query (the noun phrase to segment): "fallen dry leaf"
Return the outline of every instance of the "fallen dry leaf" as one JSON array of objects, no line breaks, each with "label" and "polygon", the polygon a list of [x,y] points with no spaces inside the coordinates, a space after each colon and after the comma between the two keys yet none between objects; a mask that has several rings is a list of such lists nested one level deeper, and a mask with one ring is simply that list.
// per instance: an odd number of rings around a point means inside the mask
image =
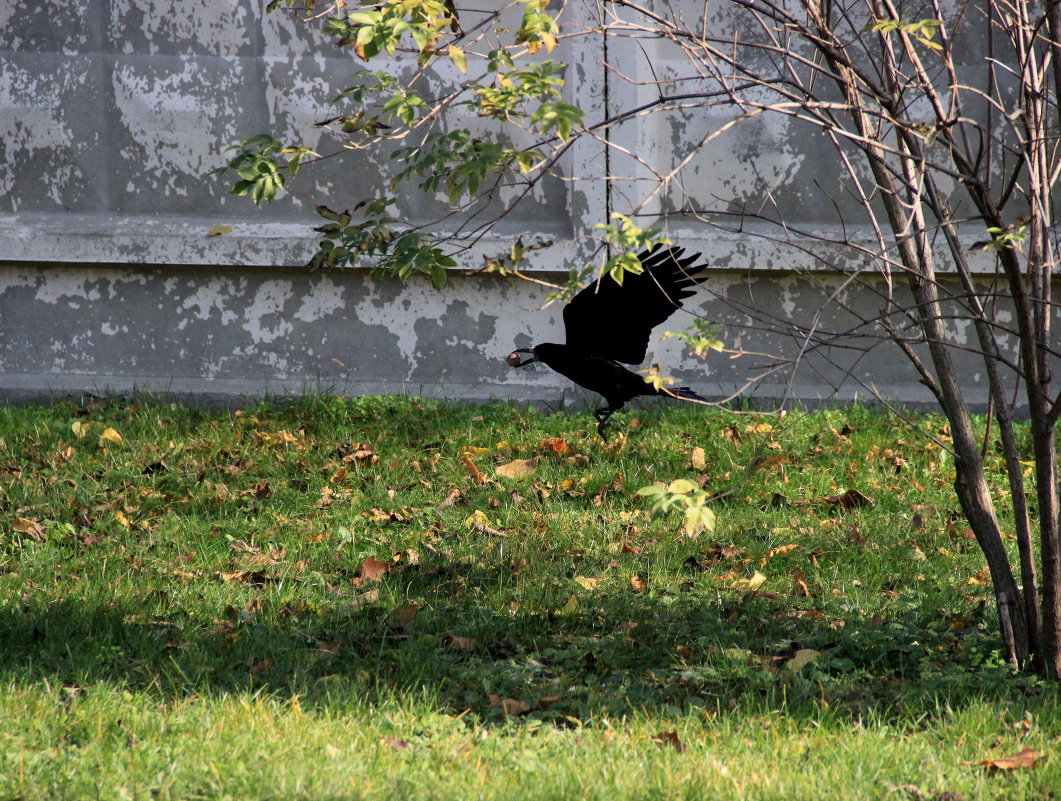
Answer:
[{"label": "fallen dry leaf", "polygon": [[529,476],[536,472],[538,465],[538,461],[535,457],[531,459],[515,460],[499,466],[494,470],[500,477],[517,479]]},{"label": "fallen dry leaf", "polygon": [[500,708],[505,716],[512,717],[523,715],[527,713],[531,710],[531,706],[525,702],[516,699],[508,698],[501,699],[499,695],[490,692],[488,699],[492,708]]},{"label": "fallen dry leaf", "polygon": [[446,491],[444,499],[438,504],[437,509],[445,508],[453,505],[460,496],[460,490],[456,488],[451,488]]},{"label": "fallen dry leaf", "polygon": [[13,527],[16,532],[24,534],[31,539],[42,542],[45,538],[45,529],[41,523],[17,516]]},{"label": "fallen dry leaf", "polygon": [[398,607],[391,613],[398,625],[404,627],[412,623],[416,613],[420,611],[420,605],[415,603],[410,603]]},{"label": "fallen dry leaf", "polygon": [[700,471],[706,469],[706,456],[704,448],[697,446],[692,449],[690,460],[690,464],[692,469]]},{"label": "fallen dry leaf", "polygon": [[552,437],[540,441],[540,447],[544,450],[560,455],[566,455],[570,450],[568,443],[563,438],[557,437]]},{"label": "fallen dry leaf", "polygon": [[478,639],[471,637],[460,637],[454,635],[450,637],[450,646],[452,650],[460,652],[468,652],[475,651],[478,647]]},{"label": "fallen dry leaf", "polygon": [[747,579],[738,579],[733,582],[731,586],[736,589],[740,589],[748,591],[757,591],[765,582],[768,577],[756,570],[752,577]]},{"label": "fallen dry leaf", "polygon": [[104,447],[107,442],[114,444],[121,444],[123,439],[119,432],[111,427],[109,427],[104,430],[99,439],[99,446]]},{"label": "fallen dry leaf", "polygon": [[358,576],[351,581],[357,586],[366,581],[374,581],[378,580],[392,568],[392,562],[377,560],[374,556],[370,556],[363,561],[359,567],[358,572]]},{"label": "fallen dry leaf", "polygon": [[469,456],[464,453],[462,453],[460,457],[462,462],[464,465],[473,481],[478,484],[484,484],[489,483],[489,479],[482,475]]},{"label": "fallen dry leaf", "polygon": [[865,507],[874,505],[873,501],[862,493],[855,489],[851,489],[838,496],[829,496],[824,499],[826,504],[837,506],[844,509],[849,509]]},{"label": "fallen dry leaf", "polygon": [[357,462],[370,465],[379,462],[379,457],[371,448],[367,443],[354,443],[349,446],[340,446],[339,451],[340,457],[344,463]]},{"label": "fallen dry leaf", "polygon": [[996,759],[985,759],[980,762],[988,771],[1014,770],[1034,767],[1044,757],[1044,753],[1030,748],[1025,748],[1013,756]]},{"label": "fallen dry leaf", "polygon": [[795,544],[790,544],[769,549],[769,551],[760,559],[760,567],[765,567],[768,561],[774,557],[787,554],[799,547]]},{"label": "fallen dry leaf", "polygon": [[636,592],[644,592],[647,588],[646,582],[636,575],[631,577],[630,581],[632,589]]},{"label": "fallen dry leaf", "polygon": [[374,603],[379,599],[380,593],[379,589],[374,589],[353,598],[347,606],[348,611],[356,611],[367,605]]},{"label": "fallen dry leaf", "polygon": [[809,649],[800,649],[785,663],[784,668],[793,673],[797,672],[807,664],[814,662],[820,659],[822,655],[820,651]]},{"label": "fallen dry leaf", "polygon": [[685,751],[685,747],[676,731],[669,732],[660,732],[653,736],[652,740],[658,744],[661,748],[666,747],[673,747],[681,753]]}]

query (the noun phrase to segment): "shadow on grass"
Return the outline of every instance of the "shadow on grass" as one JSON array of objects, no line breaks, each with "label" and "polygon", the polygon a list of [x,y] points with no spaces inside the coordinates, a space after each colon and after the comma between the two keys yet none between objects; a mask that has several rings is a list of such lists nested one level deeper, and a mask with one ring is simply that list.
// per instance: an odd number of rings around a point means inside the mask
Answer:
[{"label": "shadow on grass", "polygon": [[[512,605],[512,568],[492,559],[423,564],[390,573],[377,584],[351,590],[345,568],[335,567],[324,580],[343,584],[345,595],[307,592],[292,578],[290,592],[265,576],[265,585],[224,593],[185,587],[178,603],[156,588],[158,576],[145,571],[143,592],[131,597],[45,602],[46,593],[0,608],[0,678],[13,682],[86,686],[98,683],[175,698],[258,691],[340,709],[411,695],[458,715],[467,710],[487,721],[502,722],[507,712],[559,724],[639,713],[753,714],[783,708],[788,716],[813,720],[825,715],[911,722],[987,698],[1029,709],[1056,698],[1056,687],[1011,672],[1001,661],[990,608],[960,619],[923,619],[913,604],[885,620],[869,619],[854,610],[832,617],[795,606],[799,600],[721,593],[712,577],[692,571],[679,588],[633,593],[627,583],[609,578],[592,587],[576,587],[569,578],[523,576],[523,605]],[[531,427],[523,415],[498,406],[466,410],[379,398],[346,402],[310,401],[256,427],[268,431],[295,427],[322,442],[316,466],[326,463],[337,442],[385,441],[393,453],[416,454],[478,440],[468,434],[486,417],[502,414],[514,440]],[[218,452],[203,456],[196,468],[146,478],[139,464],[112,480],[120,488],[172,481],[176,498],[236,457]],[[243,487],[263,479],[306,483],[310,468],[291,458],[271,473],[242,475]],[[222,508],[209,507],[207,515],[243,514],[256,497],[240,491]],[[192,440],[200,414],[183,413],[181,435]],[[31,460],[48,449],[34,441],[23,469],[53,468]],[[467,514],[486,490],[472,486],[466,492]],[[536,554],[553,566],[570,555]],[[613,460],[600,474],[612,476],[619,467]],[[631,451],[647,426],[631,434]],[[586,419],[571,424],[593,431]]]},{"label": "shadow on grass", "polygon": [[809,617],[786,601],[756,596],[721,598],[695,587],[672,596],[649,597],[599,592],[540,616],[487,609],[449,595],[449,578],[436,570],[403,576],[407,596],[433,597],[420,607],[370,603],[338,612],[268,600],[260,609],[223,610],[216,616],[177,612],[161,616],[108,603],[94,608],[68,603],[6,611],[0,619],[0,676],[20,684],[41,681],[68,686],[106,685],[173,698],[255,691],[343,709],[411,694],[455,715],[466,711],[500,723],[508,712],[559,724],[632,714],[754,714],[782,708],[788,716],[816,719],[822,716],[910,723],[986,699],[1033,709],[1055,697],[1055,688],[1027,675],[1014,675],[993,651],[996,641],[977,619],[923,626],[911,615],[890,621]]}]

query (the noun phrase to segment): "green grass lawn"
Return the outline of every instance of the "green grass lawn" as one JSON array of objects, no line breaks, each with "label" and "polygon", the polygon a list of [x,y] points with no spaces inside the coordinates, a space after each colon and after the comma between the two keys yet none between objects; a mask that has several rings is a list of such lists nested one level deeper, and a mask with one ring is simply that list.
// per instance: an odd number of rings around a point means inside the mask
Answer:
[{"label": "green grass lawn", "polygon": [[[920,801],[1048,799],[1061,792],[1061,709],[1057,687],[1009,670],[1002,657],[985,561],[966,531],[951,490],[953,462],[936,442],[889,416],[857,408],[776,417],[662,405],[615,418],[626,439],[603,445],[590,416],[396,398],[318,398],[216,414],[151,401],[0,410],[0,801],[74,799],[890,799]],[[715,503],[717,530],[687,536],[678,517],[653,520],[638,488],[679,477],[729,495]],[[1045,755],[1031,767],[990,771],[982,763],[1031,748]],[[918,418],[922,431],[946,443],[947,427],[936,418]],[[1006,509],[1005,479],[997,474],[997,501]]]}]

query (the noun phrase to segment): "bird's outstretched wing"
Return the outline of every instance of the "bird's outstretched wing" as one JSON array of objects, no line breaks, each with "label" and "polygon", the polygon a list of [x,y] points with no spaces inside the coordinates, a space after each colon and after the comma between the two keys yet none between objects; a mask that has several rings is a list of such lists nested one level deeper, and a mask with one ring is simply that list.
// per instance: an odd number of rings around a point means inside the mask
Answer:
[{"label": "bird's outstretched wing", "polygon": [[568,346],[605,358],[630,364],[639,364],[645,359],[650,332],[681,306],[681,300],[692,295],[694,287],[707,277],[701,274],[706,265],[694,265],[701,257],[699,253],[683,258],[684,248],[658,246],[639,255],[644,271],[638,275],[626,275],[621,285],[606,276],[582,289],[563,310]]}]

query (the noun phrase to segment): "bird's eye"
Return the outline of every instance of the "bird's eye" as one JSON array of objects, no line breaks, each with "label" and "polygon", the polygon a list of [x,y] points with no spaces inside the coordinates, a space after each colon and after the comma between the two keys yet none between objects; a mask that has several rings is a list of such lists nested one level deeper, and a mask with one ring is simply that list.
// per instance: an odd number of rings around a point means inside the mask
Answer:
[{"label": "bird's eye", "polygon": [[520,354],[516,352],[511,352],[506,358],[506,363],[510,366],[515,367],[520,365],[522,361],[522,358]]}]

